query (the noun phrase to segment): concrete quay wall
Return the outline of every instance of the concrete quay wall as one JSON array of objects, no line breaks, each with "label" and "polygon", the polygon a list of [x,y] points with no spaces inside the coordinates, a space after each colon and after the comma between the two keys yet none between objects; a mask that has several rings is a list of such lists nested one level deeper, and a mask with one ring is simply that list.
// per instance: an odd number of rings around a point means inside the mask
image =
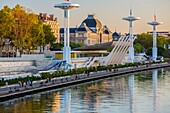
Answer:
[{"label": "concrete quay wall", "polygon": [[21,71],[26,71],[30,69],[28,68],[32,68],[35,64],[35,61],[2,61],[4,62],[0,62],[0,73],[8,72]]},{"label": "concrete quay wall", "polygon": [[148,70],[160,68],[166,67],[170,67],[170,63],[163,63],[159,64],[156,64],[140,66],[136,67],[122,68],[118,69],[118,71],[110,71],[112,72],[107,71],[100,73],[102,72],[94,73],[90,74],[90,76],[83,76],[82,78],[72,79],[67,79],[66,81],[62,81],[58,83],[54,84],[54,83],[47,85],[39,87],[34,87],[33,89],[23,90],[25,91],[20,91],[12,93],[4,94],[5,95],[0,95],[0,102],[6,101],[12,99],[20,97],[27,95],[33,94],[35,93],[42,92],[47,90],[61,88],[79,84],[89,82],[96,80],[103,79],[109,77],[118,76],[130,73],[138,72]]}]

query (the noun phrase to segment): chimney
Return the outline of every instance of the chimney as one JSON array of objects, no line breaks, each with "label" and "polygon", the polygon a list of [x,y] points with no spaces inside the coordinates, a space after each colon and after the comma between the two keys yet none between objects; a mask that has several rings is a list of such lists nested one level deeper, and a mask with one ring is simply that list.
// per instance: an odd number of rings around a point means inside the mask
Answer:
[{"label": "chimney", "polygon": [[52,20],[53,22],[54,18],[54,15],[52,14],[50,15],[48,16],[50,16],[50,20]]}]

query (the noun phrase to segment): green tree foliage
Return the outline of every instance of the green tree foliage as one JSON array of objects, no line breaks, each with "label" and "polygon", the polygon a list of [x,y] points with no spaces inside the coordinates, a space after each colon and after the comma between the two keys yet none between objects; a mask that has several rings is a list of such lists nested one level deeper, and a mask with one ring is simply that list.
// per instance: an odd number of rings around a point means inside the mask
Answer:
[{"label": "green tree foliage", "polygon": [[62,48],[64,47],[64,43],[54,43],[51,48],[55,49]]},{"label": "green tree foliage", "polygon": [[162,57],[163,56],[166,58],[170,58],[170,50],[166,49],[168,50],[166,50],[162,53]]},{"label": "green tree foliage", "polygon": [[114,48],[109,48],[108,47],[107,52],[111,52],[113,49]]},{"label": "green tree foliage", "polygon": [[162,54],[165,50],[164,47],[158,47],[158,55],[160,56],[164,55]]},{"label": "green tree foliage", "polygon": [[30,53],[32,51],[30,50],[35,50],[39,46],[43,47],[48,44],[52,44],[56,40],[50,27],[51,26],[45,25],[44,25],[42,21],[38,19],[37,15],[32,12],[31,10],[19,5],[17,5],[12,9],[11,9],[7,6],[0,10],[0,43],[1,47],[3,44],[3,39],[7,39],[6,38],[10,39],[10,40],[16,48],[16,52],[18,49],[21,53],[24,52]]},{"label": "green tree foliage", "polygon": [[[162,47],[158,47],[158,54],[159,56],[163,56],[166,57],[162,54],[165,52],[165,49]],[[148,48],[147,55],[150,55],[151,57],[152,53],[152,48],[150,48],[149,50]]]},{"label": "green tree foliage", "polygon": [[146,50],[147,50],[151,48],[152,48],[152,41],[153,43],[152,39],[153,41],[153,36],[145,33],[143,33],[139,35],[138,36],[136,40],[135,38],[134,45],[138,44],[136,45],[140,45]]},{"label": "green tree foliage", "polygon": [[70,42],[70,46],[73,50],[73,48],[82,47],[83,45],[83,43],[80,43]]},{"label": "green tree foliage", "polygon": [[[84,46],[83,43],[80,43],[70,42],[70,46],[72,50],[73,49],[75,48]],[[54,50],[59,48],[63,48],[64,47],[64,43],[56,43],[52,45],[52,49],[54,49]]]},{"label": "green tree foliage", "polygon": [[167,44],[170,44],[170,38],[169,38],[167,39],[166,40]]},{"label": "green tree foliage", "polygon": [[13,38],[13,42],[16,48],[22,53],[24,49],[25,50],[29,50],[32,45],[31,41],[34,41],[31,39],[31,35],[32,31],[31,33],[32,26],[34,26],[38,21],[37,16],[30,11],[30,10],[23,7],[19,5],[16,5],[12,10],[14,15],[15,21],[13,28],[13,35],[14,33]]},{"label": "green tree foliage", "polygon": [[[153,39],[153,35],[147,34],[148,33],[143,33],[139,35],[138,36],[137,38],[134,42],[135,53],[136,52],[143,52],[145,51],[148,55],[152,55]],[[169,52],[168,52],[169,50],[164,49],[164,44],[166,45],[170,44],[170,39],[167,39],[163,37],[157,37],[157,43],[158,51],[158,55],[167,57]],[[166,54],[165,52],[166,50]]]},{"label": "green tree foliage", "polygon": [[44,40],[45,38],[45,44],[49,44],[52,45],[56,40],[55,36],[54,36],[53,32],[50,31],[52,31],[49,25],[43,25],[43,30],[45,35]]},{"label": "green tree foliage", "polygon": [[144,47],[139,43],[138,43],[134,45],[135,53],[139,53],[144,52]]},{"label": "green tree foliage", "polygon": [[30,50],[33,49],[33,50],[37,49],[38,45],[39,46],[41,47],[45,42],[45,37],[44,39],[45,36],[43,28],[43,22],[42,21],[38,21],[38,22],[32,25],[31,32],[31,42],[30,40],[31,44],[31,47],[29,48]]},{"label": "green tree foliage", "polygon": [[[7,38],[9,39],[12,31],[12,26],[14,23],[14,17],[11,9],[7,6],[6,6],[1,10],[0,11],[0,46],[4,45],[3,44],[3,40]],[[2,46],[0,51],[2,52]]]},{"label": "green tree foliage", "polygon": [[0,29],[1,27],[0,31],[0,35],[1,33],[0,38],[5,38],[9,37],[12,30],[12,26],[14,22],[14,18],[11,10],[8,6],[6,6],[1,10],[0,11]]}]

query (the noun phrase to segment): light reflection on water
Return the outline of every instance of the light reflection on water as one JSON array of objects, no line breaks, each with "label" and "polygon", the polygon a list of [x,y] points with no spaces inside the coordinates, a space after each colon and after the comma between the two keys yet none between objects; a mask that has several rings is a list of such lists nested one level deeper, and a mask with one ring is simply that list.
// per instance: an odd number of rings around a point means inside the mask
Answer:
[{"label": "light reflection on water", "polygon": [[132,74],[125,76],[109,78],[91,83],[86,84],[60,90],[55,90],[36,94],[22,98],[17,99],[6,102],[0,104],[0,113],[170,113],[170,68],[163,68],[165,69],[154,70]]}]

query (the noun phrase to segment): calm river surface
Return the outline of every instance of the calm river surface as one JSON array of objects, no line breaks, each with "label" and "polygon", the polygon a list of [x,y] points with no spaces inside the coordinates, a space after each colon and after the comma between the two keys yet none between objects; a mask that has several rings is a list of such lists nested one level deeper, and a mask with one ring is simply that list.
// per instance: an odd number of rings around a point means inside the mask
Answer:
[{"label": "calm river surface", "polygon": [[162,69],[154,70],[137,73],[131,74],[125,75],[127,76],[114,77],[97,81],[91,83],[74,86],[67,88],[59,90],[54,90],[46,92],[36,94],[17,99],[5,102],[0,104],[0,113],[170,113],[170,68],[164,68]]}]

